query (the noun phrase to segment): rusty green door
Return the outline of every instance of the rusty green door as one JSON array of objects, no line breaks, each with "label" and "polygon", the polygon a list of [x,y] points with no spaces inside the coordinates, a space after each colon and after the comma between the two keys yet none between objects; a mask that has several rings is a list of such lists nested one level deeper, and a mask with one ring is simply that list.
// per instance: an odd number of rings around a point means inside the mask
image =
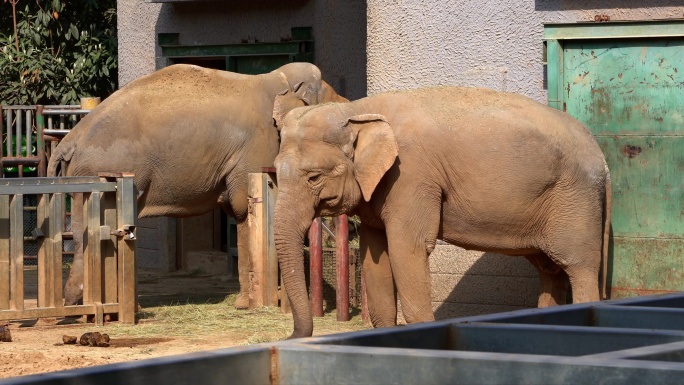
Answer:
[{"label": "rusty green door", "polygon": [[562,93],[560,107],[588,126],[596,137],[605,155],[611,172],[613,188],[612,243],[612,258],[609,270],[612,298],[684,290],[684,37],[664,38],[568,40],[560,46]]}]

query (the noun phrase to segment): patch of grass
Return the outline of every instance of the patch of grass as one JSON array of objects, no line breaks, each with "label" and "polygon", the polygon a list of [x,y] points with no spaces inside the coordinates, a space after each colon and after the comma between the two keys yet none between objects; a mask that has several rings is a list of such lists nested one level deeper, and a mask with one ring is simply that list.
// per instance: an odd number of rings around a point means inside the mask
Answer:
[{"label": "patch of grass", "polygon": [[[245,345],[282,340],[288,337],[292,331],[293,325],[292,314],[282,314],[279,308],[269,307],[246,310],[235,310],[234,305],[236,294],[228,296],[224,301],[217,303],[194,304],[190,303],[145,308],[138,316],[142,319],[154,322],[146,322],[135,325],[127,325],[113,324],[108,327],[113,335],[123,335],[140,338],[167,337],[179,337],[190,338],[229,334],[238,344]],[[337,322],[336,315],[333,311],[321,318],[315,317],[314,322],[315,335],[320,335],[367,329],[370,327],[357,315],[348,322]]]}]

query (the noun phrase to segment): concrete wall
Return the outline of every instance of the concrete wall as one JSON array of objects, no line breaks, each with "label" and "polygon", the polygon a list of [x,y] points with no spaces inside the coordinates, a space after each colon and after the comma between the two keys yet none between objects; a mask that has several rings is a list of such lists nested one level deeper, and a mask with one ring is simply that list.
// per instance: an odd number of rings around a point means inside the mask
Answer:
[{"label": "concrete wall", "polygon": [[[188,1],[180,3],[148,3],[142,0],[119,0],[117,4],[119,47],[119,81],[121,86],[135,79],[168,65],[167,60],[161,57],[161,50],[156,41],[157,33],[180,33],[180,45],[232,44],[248,38],[271,42],[289,35],[291,27],[312,26],[314,35],[316,64],[321,68],[324,78],[340,93],[354,100],[366,95],[366,4],[364,0],[341,1],[337,0],[291,0],[273,1],[265,0],[204,2],[200,1]],[[139,220],[139,267],[174,270],[177,246],[175,242],[176,220],[167,218]],[[211,233],[213,220],[211,213],[191,220],[193,226],[201,226]],[[213,248],[211,241],[204,242],[195,238],[194,244],[185,243],[178,250],[197,250]]]},{"label": "concrete wall", "polygon": [[[684,8],[681,1],[649,0],[495,0],[464,1],[454,0],[433,1],[427,0],[368,0],[367,17],[368,21],[367,52],[368,94],[397,89],[407,89],[438,85],[479,86],[524,94],[545,104],[547,93],[544,87],[544,68],[542,62],[543,23],[570,23],[593,20],[596,14],[609,15],[612,20],[646,20],[684,17]],[[451,246],[439,245],[431,257],[431,267],[433,274],[433,305],[438,319],[536,306],[538,282],[536,270],[523,258],[516,258],[467,251]]]}]

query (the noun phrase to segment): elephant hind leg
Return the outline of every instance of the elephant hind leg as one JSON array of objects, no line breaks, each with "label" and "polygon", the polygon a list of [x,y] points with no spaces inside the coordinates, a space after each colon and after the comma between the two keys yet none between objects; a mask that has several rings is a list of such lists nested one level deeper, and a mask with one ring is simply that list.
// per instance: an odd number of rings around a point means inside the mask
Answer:
[{"label": "elephant hind leg", "polygon": [[569,285],[569,280],[567,274],[556,264],[548,257],[544,254],[538,254],[525,257],[532,263],[539,272],[540,276],[540,285],[538,303],[539,308],[557,305],[562,305],[567,303],[567,297]]}]

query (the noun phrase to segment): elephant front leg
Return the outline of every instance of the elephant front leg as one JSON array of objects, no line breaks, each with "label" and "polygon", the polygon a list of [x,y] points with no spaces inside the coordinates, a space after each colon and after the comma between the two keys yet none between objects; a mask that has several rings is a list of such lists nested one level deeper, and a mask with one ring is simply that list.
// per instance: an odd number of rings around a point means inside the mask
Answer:
[{"label": "elephant front leg", "polygon": [[247,222],[245,219],[237,223],[238,247],[238,275],[240,290],[235,302],[235,309],[247,309],[249,306],[249,275],[250,267],[249,240],[249,236]]},{"label": "elephant front leg", "polygon": [[[434,315],[431,299],[431,280],[428,257],[434,248],[439,227],[439,210],[429,206],[418,207],[414,217],[394,218],[387,226],[387,233],[391,266],[403,314],[407,323],[427,322],[434,321]],[[420,218],[418,223],[415,218]]]},{"label": "elephant front leg", "polygon": [[387,239],[384,231],[372,229],[362,225],[360,232],[360,253],[362,260],[362,273],[364,277],[367,295],[369,316],[374,327],[386,327],[396,325],[397,313],[397,306],[396,291],[387,250]]}]

